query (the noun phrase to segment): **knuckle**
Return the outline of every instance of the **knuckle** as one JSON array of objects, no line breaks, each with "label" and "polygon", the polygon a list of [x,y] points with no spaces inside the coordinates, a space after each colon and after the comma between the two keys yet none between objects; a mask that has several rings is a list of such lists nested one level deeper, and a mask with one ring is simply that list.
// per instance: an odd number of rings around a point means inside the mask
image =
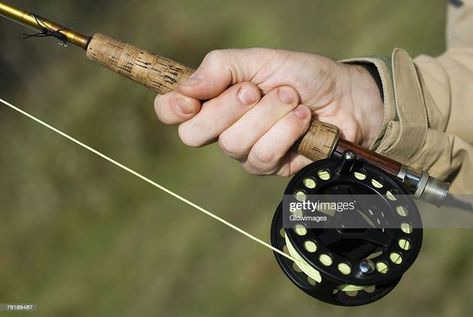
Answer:
[{"label": "knuckle", "polygon": [[222,60],[224,55],[224,51],[222,50],[211,50],[213,51],[208,52],[204,58],[204,61],[209,63],[213,63],[218,62]]},{"label": "knuckle", "polygon": [[204,145],[203,141],[196,137],[196,133],[193,132],[191,127],[187,124],[184,123],[179,125],[178,130],[178,134],[183,144],[184,144],[190,147],[200,147]]},{"label": "knuckle", "polygon": [[269,150],[264,147],[256,147],[251,151],[250,155],[250,159],[253,165],[257,166],[264,173],[268,173],[273,172],[278,161],[276,154]]},{"label": "knuckle", "polygon": [[161,100],[162,100],[162,95],[158,94],[158,96],[157,94],[154,100],[154,103],[155,107],[159,105]]},{"label": "knuckle", "polygon": [[261,173],[256,169],[247,161],[241,163],[242,168],[248,173],[252,175],[261,175]]},{"label": "knuckle", "polygon": [[239,142],[237,141],[238,140],[227,133],[223,133],[218,137],[218,142],[219,146],[224,153],[231,157],[235,159],[242,157],[243,153],[243,149]]},{"label": "knuckle", "polygon": [[154,104],[154,108],[156,115],[161,122],[165,124],[171,124],[173,123],[166,110],[168,106],[166,102],[166,97],[161,95],[158,95],[155,99]]}]

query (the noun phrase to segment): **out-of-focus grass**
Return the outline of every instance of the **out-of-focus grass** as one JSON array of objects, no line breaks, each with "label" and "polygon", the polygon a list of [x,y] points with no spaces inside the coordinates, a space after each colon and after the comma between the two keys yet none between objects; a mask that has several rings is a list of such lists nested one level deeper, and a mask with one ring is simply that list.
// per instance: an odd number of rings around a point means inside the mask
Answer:
[{"label": "out-of-focus grass", "polygon": [[[23,302],[38,303],[38,316],[294,316],[298,315],[365,316],[373,315],[464,316],[473,314],[471,286],[473,282],[472,233],[466,230],[439,230],[426,232],[424,248],[418,260],[393,293],[381,301],[362,308],[337,308],[315,301],[296,289],[281,272],[269,251],[40,127],[4,107],[0,107],[0,207],[0,302]],[[224,157],[215,146],[189,150],[178,142],[174,128],[158,124],[151,109],[154,94],[87,61],[80,50],[59,48],[52,40],[21,40],[20,33],[26,30],[0,19],[0,86],[1,96],[180,193],[260,237],[268,238],[272,214],[287,180],[271,177],[254,177],[245,174],[236,163]],[[370,54],[388,54],[394,46],[405,47],[412,55],[441,53],[444,46],[445,1],[367,1],[330,1],[326,0],[264,1],[259,0],[223,1],[210,0],[160,1],[15,1],[11,3],[64,22],[82,19],[77,28],[90,33],[100,31],[195,66],[209,50],[216,48],[266,46],[320,53],[338,58]]]}]

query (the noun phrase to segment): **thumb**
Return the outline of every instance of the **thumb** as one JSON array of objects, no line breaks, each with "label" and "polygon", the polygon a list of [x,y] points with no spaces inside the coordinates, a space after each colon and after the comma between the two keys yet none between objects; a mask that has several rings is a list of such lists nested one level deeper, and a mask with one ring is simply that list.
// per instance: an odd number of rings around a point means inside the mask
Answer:
[{"label": "thumb", "polygon": [[179,85],[177,89],[181,93],[185,95],[196,99],[205,100],[213,98],[219,95],[231,85],[241,82],[252,80],[265,64],[274,57],[275,50],[267,49],[254,48],[252,49],[237,49],[215,50],[208,53],[197,70],[190,78]]}]

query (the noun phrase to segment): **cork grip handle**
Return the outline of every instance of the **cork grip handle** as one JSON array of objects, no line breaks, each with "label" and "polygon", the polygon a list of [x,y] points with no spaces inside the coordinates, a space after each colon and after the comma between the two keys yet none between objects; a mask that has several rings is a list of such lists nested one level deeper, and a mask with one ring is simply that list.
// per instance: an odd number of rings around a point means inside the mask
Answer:
[{"label": "cork grip handle", "polygon": [[[99,63],[104,66],[121,75],[152,89],[161,95],[175,89],[178,84],[190,77],[194,70],[174,61],[146,51],[129,44],[121,42],[102,34],[97,33],[91,39],[86,50],[86,54],[88,58]],[[335,126],[325,123],[317,121],[313,121],[307,133],[294,144],[293,150],[313,160],[319,160],[329,157],[332,153],[339,139],[339,131]]]},{"label": "cork grip handle", "polygon": [[183,81],[190,77],[194,70],[174,61],[152,53],[129,44],[121,42],[105,35],[97,33],[91,39],[88,45],[86,52],[87,57],[114,71],[155,91],[160,94],[164,94],[175,89],[178,83]]}]

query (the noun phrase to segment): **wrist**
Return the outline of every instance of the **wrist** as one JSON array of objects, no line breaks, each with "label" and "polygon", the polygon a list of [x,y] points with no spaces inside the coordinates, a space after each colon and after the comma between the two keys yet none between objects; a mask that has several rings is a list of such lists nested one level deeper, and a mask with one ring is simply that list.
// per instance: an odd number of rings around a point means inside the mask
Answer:
[{"label": "wrist", "polygon": [[353,64],[348,66],[349,77],[349,93],[354,117],[358,127],[357,137],[355,142],[365,147],[370,147],[375,141],[381,128],[384,116],[384,104],[380,84],[376,77],[377,74],[362,65],[357,65]]}]

